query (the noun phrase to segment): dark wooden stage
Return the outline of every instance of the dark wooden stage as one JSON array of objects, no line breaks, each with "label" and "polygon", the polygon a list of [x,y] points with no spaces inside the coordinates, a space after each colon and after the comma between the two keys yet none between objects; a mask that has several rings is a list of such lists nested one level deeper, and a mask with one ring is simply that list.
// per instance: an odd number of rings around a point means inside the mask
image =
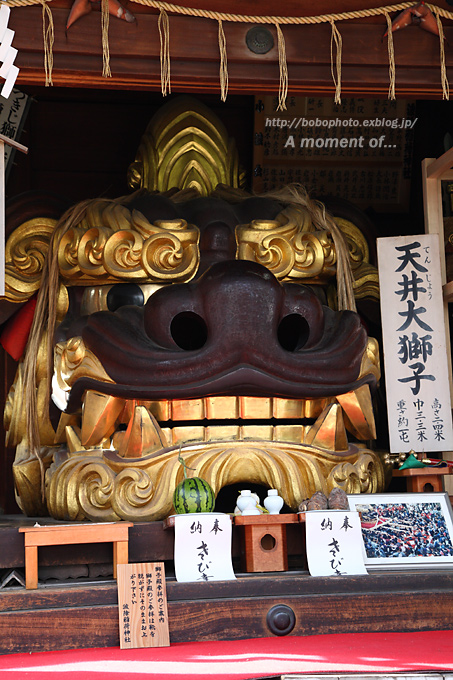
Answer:
[{"label": "dark wooden stage", "polygon": [[[167,591],[171,642],[239,639],[273,636],[268,623],[268,611],[276,605],[287,605],[295,614],[295,623],[291,635],[311,635],[333,633],[444,630],[452,627],[453,597],[453,569],[401,572],[374,572],[368,576],[328,578],[310,577],[304,568],[302,528],[298,525],[288,526],[289,571],[265,574],[244,574],[239,571],[240,542],[239,527],[233,528],[233,554],[237,580],[225,582],[177,583],[172,575],[173,530],[164,530],[161,522],[136,524],[130,529],[129,562],[166,561]],[[108,577],[40,581],[38,589],[28,591],[17,585],[0,589],[0,654],[65,649],[119,646],[116,581]],[[70,565],[99,565],[112,563],[112,546],[107,544],[39,548],[39,566],[45,568]],[[19,517],[4,517],[0,523],[0,567],[4,578],[12,568],[23,574],[24,558],[23,535],[18,532],[19,525],[34,524],[35,520]]]}]

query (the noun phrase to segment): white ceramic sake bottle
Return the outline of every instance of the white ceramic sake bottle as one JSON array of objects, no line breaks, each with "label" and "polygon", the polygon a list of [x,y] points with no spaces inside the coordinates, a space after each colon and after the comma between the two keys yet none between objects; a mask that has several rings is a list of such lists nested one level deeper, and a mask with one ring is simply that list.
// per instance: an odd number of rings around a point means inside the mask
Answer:
[{"label": "white ceramic sake bottle", "polygon": [[279,514],[283,506],[284,502],[283,498],[278,495],[278,489],[269,489],[268,492],[268,496],[265,498],[264,503],[265,508],[268,510],[269,514]]},{"label": "white ceramic sake bottle", "polygon": [[255,498],[251,494],[251,490],[242,490],[240,495],[237,501],[237,506],[241,512],[242,515],[259,515],[260,513],[256,506],[256,502]]}]

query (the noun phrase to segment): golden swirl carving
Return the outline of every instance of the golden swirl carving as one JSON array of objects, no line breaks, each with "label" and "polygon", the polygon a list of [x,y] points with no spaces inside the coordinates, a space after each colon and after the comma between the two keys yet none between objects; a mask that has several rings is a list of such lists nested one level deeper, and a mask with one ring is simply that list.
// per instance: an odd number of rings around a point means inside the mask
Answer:
[{"label": "golden swirl carving", "polygon": [[[237,259],[252,260],[266,266],[281,281],[303,280],[307,283],[324,283],[335,276],[337,256],[334,242],[330,231],[316,228],[307,212],[295,206],[290,206],[282,211],[275,220],[256,220],[247,225],[236,226]],[[369,249],[365,238],[358,228],[350,222],[341,218],[334,218],[347,240],[350,261],[355,281],[354,290],[356,297],[379,297],[377,268],[369,263]]]},{"label": "golden swirl carving", "polygon": [[376,456],[373,457],[370,453],[361,453],[355,462],[343,462],[335,466],[331,471],[327,480],[328,485],[337,486],[342,487],[347,494],[372,493],[376,493],[381,489],[385,488],[385,471],[383,465],[376,465]]},{"label": "golden swirl carving", "polygon": [[60,238],[58,248],[58,261],[60,272],[64,279],[78,279],[83,275],[81,274],[78,262],[78,249],[80,240],[83,235],[84,231],[81,227],[70,229]]},{"label": "golden swirl carving", "polygon": [[89,519],[95,520],[112,521],[118,517],[111,507],[111,500],[115,485],[115,478],[110,469],[98,461],[85,462],[79,473],[77,481],[73,476],[71,480],[74,485],[74,498],[76,498],[84,515]]},{"label": "golden swirl carving", "polygon": [[[271,488],[277,488],[289,507],[296,510],[300,502],[318,490],[328,493],[335,486],[342,486],[347,492],[380,491],[384,489],[385,479],[384,466],[379,455],[369,450],[352,447],[342,457],[318,448],[280,442],[246,441],[185,445],[183,449],[183,456],[193,475],[202,477],[211,485],[216,494],[225,486],[237,483],[255,483]],[[137,459],[123,459],[114,452],[80,452],[71,454],[59,463],[54,463],[47,475],[47,491],[49,510],[52,516],[66,520],[86,517],[96,522],[120,518],[132,521],[151,521],[162,519],[171,514],[173,490],[183,475],[178,459],[179,449],[169,449]]]},{"label": "golden swirl carving", "polygon": [[142,259],[142,266],[153,280],[167,280],[171,281],[178,280],[188,281],[198,268],[199,262],[199,255],[198,242],[187,245],[181,239],[180,234],[177,235],[169,233],[160,233],[154,235],[147,239],[143,246]]},{"label": "golden swirl carving", "polygon": [[[126,280],[138,282],[189,281],[195,274],[199,265],[199,229],[181,219],[161,221],[152,224],[137,210],[130,211],[124,206],[113,204],[106,207],[103,200],[98,208],[91,206],[86,216],[77,227],[67,231],[60,240],[58,247],[58,260],[61,274],[66,281],[80,285],[91,283],[97,285]],[[107,223],[100,226],[92,223],[102,219]]]},{"label": "golden swirl carving", "polygon": [[102,456],[93,452],[87,453],[80,453],[70,454],[62,461],[58,460],[52,464],[47,473],[46,480],[46,494],[49,511],[52,517],[66,521],[73,521],[87,518],[93,521],[117,521],[119,518],[111,507],[111,497],[114,487],[114,473],[103,463]]},{"label": "golden swirl carving", "polygon": [[107,239],[103,255],[104,273],[106,272],[117,279],[122,278],[122,272],[127,271],[127,278],[132,279],[143,279],[143,268],[142,257],[143,239],[141,235],[131,230],[121,230],[114,233]]},{"label": "golden swirl carving", "polygon": [[247,225],[240,225],[236,226],[237,259],[255,261],[265,266],[280,280],[288,281],[304,279],[309,282],[327,278],[335,275],[335,267],[336,257],[334,245],[330,235],[327,231],[314,231],[311,223],[304,214],[299,211],[286,209],[278,215],[276,220],[256,220]]},{"label": "golden swirl carving", "polygon": [[7,241],[5,248],[5,296],[7,300],[14,302],[23,302],[30,298],[32,294],[39,289],[42,271],[51,238],[56,221],[48,218],[36,218],[25,222],[12,232]]},{"label": "golden swirl carving", "polygon": [[141,516],[145,518],[149,513],[149,506],[153,499],[155,494],[154,485],[149,476],[147,471],[139,469],[125,469],[118,474],[115,480],[115,492],[112,498],[112,505],[114,510],[119,517],[126,519],[133,511],[136,517]]},{"label": "golden swirl carving", "polygon": [[105,247],[111,233],[110,229],[103,227],[94,227],[86,231],[81,237],[77,249],[77,258],[80,271],[84,274],[95,277],[104,275],[106,271],[104,263],[105,253]]}]

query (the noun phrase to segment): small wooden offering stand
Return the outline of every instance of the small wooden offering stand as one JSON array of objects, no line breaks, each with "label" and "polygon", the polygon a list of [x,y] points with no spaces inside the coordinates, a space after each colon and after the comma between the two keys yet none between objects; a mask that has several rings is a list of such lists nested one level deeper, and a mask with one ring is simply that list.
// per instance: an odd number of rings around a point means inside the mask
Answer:
[{"label": "small wooden offering stand", "polygon": [[247,572],[262,572],[287,571],[288,565],[286,534],[286,525],[290,523],[299,523],[298,514],[287,514],[279,515],[263,514],[261,515],[239,515],[234,518],[235,526],[243,526],[243,536],[241,553],[242,569]]},{"label": "small wooden offering stand", "polygon": [[128,552],[129,528],[134,524],[130,522],[119,522],[121,523],[98,524],[37,526],[31,527],[20,527],[19,532],[24,533],[26,589],[36,589],[38,585],[38,547],[42,546],[113,542],[113,557],[114,577],[117,577],[117,564],[128,564]]},{"label": "small wooden offering stand", "polygon": [[409,468],[401,470],[393,470],[393,477],[401,477],[406,478],[407,492],[444,492],[443,480],[443,476],[451,473],[451,468],[447,467],[441,468],[426,468]]}]

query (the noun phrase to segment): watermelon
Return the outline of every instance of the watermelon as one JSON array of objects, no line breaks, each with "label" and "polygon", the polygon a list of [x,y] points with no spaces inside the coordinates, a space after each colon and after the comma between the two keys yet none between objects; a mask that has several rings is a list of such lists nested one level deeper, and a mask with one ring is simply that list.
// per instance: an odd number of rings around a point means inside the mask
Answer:
[{"label": "watermelon", "polygon": [[184,480],[176,487],[173,497],[173,505],[177,514],[192,513],[213,512],[215,504],[215,495],[209,484],[204,480],[198,477],[187,478],[186,469],[187,467],[181,456],[177,456],[184,468]]}]

